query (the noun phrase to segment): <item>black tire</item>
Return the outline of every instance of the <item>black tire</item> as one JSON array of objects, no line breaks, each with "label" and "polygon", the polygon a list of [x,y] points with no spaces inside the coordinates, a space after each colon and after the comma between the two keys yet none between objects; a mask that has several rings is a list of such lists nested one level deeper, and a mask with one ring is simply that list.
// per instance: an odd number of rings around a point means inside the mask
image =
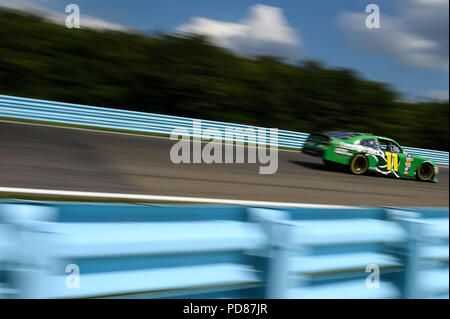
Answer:
[{"label": "black tire", "polygon": [[361,154],[356,154],[352,159],[350,162],[349,169],[350,167],[350,172],[356,175],[362,175],[368,172],[369,164],[367,157],[365,155]]},{"label": "black tire", "polygon": [[434,175],[434,171],[433,166],[429,163],[422,163],[418,168],[416,172],[416,175],[419,180],[424,181],[428,181],[432,179]]}]

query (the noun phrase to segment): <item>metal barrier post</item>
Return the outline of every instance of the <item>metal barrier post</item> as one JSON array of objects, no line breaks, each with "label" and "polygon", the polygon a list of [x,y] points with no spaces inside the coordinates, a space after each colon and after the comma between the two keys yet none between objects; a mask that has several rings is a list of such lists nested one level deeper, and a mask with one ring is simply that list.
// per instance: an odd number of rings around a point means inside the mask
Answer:
[{"label": "metal barrier post", "polygon": [[420,259],[420,252],[421,236],[422,224],[420,220],[421,215],[419,213],[397,210],[390,210],[389,212],[394,219],[397,220],[407,233],[407,240],[404,244],[402,251],[401,257],[405,266],[404,276],[402,282],[403,284],[401,288],[402,294],[402,298],[410,299],[421,298],[420,294],[419,283]]},{"label": "metal barrier post", "polygon": [[277,299],[286,298],[286,293],[288,286],[289,278],[288,265],[290,249],[290,226],[287,222],[290,214],[284,211],[258,208],[249,208],[250,220],[260,224],[267,236],[266,250],[263,254],[266,260],[267,266],[266,272],[264,276],[266,283],[266,298]]},{"label": "metal barrier post", "polygon": [[40,227],[55,219],[56,212],[54,208],[35,205],[13,204],[3,209],[3,213],[4,221],[15,228],[15,238],[17,250],[11,257],[11,262],[15,265],[14,269],[10,269],[10,278],[12,287],[17,288],[17,298],[41,298],[45,297],[46,284],[45,279],[50,269],[51,263],[48,257],[48,248],[45,242],[46,235],[45,231]]}]

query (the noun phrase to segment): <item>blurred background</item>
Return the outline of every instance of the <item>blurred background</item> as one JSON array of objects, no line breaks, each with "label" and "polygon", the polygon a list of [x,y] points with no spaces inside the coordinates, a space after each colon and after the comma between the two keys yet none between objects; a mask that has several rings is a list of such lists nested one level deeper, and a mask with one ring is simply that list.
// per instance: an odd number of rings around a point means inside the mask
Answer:
[{"label": "blurred background", "polygon": [[360,131],[392,137],[404,145],[448,151],[448,1],[380,1],[381,29],[368,29],[365,24],[367,2],[355,0],[342,1],[337,4],[299,4],[295,1],[242,1],[224,4],[219,1],[191,1],[187,4],[180,1],[135,1],[132,5],[121,1],[78,1],[81,17],[81,29],[69,29],[65,27],[67,1],[22,1],[1,0],[0,5],[0,94],[11,95],[231,122],[307,132],[326,129]]}]

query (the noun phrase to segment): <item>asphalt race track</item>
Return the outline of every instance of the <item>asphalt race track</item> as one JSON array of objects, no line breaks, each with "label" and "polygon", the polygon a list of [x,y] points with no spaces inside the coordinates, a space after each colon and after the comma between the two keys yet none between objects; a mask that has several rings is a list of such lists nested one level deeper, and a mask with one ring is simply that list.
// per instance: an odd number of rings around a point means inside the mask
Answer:
[{"label": "asphalt race track", "polygon": [[291,151],[279,151],[279,160],[278,171],[272,175],[259,175],[260,164],[172,164],[169,155],[170,149],[175,142],[165,138],[120,134],[15,123],[0,122],[0,187],[14,187],[102,192],[218,198],[292,202],[323,204],[393,206],[449,206],[449,177],[448,168],[440,168],[440,183],[428,183],[375,176],[355,176],[342,171],[329,171],[322,165],[321,160]]}]

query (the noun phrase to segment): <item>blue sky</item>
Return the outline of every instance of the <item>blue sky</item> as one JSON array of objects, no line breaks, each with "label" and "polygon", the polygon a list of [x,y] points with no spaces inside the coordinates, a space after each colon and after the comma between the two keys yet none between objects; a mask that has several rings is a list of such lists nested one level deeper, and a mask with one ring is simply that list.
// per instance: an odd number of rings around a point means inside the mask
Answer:
[{"label": "blue sky", "polygon": [[[69,1],[57,0],[22,0],[25,2],[51,10],[64,13],[65,6],[70,3],[79,5],[82,16],[88,16],[146,31],[172,32],[184,27],[190,30],[212,32],[218,43],[239,52],[243,50],[242,43],[246,45],[245,50],[251,52],[251,45],[258,47],[256,53],[263,53],[267,49],[268,53],[285,54],[291,59],[309,58],[319,60],[331,67],[339,67],[355,69],[359,74],[368,79],[390,83],[397,90],[403,93],[406,99],[416,100],[427,96],[448,99],[448,0],[364,0],[315,1],[285,0],[272,1],[230,0],[136,0],[130,1],[108,0],[73,0]],[[375,3],[380,7],[381,29],[367,29],[364,23],[366,15],[365,8],[369,3]],[[227,32],[241,32],[239,27],[246,24],[253,25],[252,33],[257,39],[227,34]],[[270,21],[278,19],[283,27],[272,26]],[[203,21],[203,26],[199,26],[194,17],[209,19]],[[258,16],[265,16],[266,20],[257,23]],[[254,12],[254,8],[259,8],[260,14]],[[292,33],[284,37],[283,33]],[[229,21],[230,25],[222,24]]]}]

